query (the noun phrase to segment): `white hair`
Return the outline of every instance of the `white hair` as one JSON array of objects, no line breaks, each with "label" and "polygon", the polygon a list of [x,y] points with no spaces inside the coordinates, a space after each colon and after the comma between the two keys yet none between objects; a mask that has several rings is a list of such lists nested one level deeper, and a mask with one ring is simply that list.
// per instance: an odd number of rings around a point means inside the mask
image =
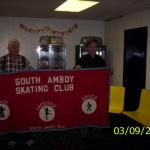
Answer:
[{"label": "white hair", "polygon": [[8,45],[10,45],[14,43],[19,43],[19,41],[18,40],[14,38],[15,39],[12,39],[8,41]]}]

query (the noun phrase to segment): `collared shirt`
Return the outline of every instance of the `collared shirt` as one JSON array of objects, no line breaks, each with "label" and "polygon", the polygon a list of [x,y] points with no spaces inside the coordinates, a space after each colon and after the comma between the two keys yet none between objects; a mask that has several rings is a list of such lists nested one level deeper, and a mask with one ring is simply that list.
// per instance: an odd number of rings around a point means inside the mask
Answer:
[{"label": "collared shirt", "polygon": [[0,72],[13,72],[21,70],[29,69],[29,63],[28,59],[21,55],[17,55],[16,63],[12,63],[10,60],[10,58],[9,54],[6,55],[0,58]]},{"label": "collared shirt", "polygon": [[76,65],[79,65],[83,68],[93,68],[106,67],[105,60],[104,62],[103,58],[98,55],[94,55],[96,56],[93,58],[88,54],[84,55],[81,59],[80,58]]}]

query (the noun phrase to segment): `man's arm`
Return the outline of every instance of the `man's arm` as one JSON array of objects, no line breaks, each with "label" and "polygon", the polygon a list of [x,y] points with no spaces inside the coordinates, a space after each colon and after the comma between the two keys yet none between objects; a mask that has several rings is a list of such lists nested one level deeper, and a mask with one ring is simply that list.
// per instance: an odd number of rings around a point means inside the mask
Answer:
[{"label": "man's arm", "polygon": [[0,57],[0,72],[3,72],[4,70],[4,61],[3,57]]},{"label": "man's arm", "polygon": [[76,64],[76,66],[74,68],[78,70],[82,68],[83,64],[83,58],[80,58]]}]

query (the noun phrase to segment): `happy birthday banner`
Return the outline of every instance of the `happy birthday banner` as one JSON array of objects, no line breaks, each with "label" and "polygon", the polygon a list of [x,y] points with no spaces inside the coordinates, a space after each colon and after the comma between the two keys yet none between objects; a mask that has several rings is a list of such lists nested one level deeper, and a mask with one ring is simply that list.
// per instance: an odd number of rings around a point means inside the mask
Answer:
[{"label": "happy birthday banner", "polygon": [[51,129],[70,128],[76,127],[91,126],[99,126],[104,127],[108,126],[108,108],[109,86],[108,82],[109,78],[109,70],[105,69],[91,70],[69,71],[29,71],[21,72],[10,74],[0,74],[0,132],[19,131],[35,131]]},{"label": "happy birthday banner", "polygon": [[49,26],[45,26],[45,27],[37,29],[33,28],[30,28],[24,25],[25,24],[20,24],[20,28],[27,32],[32,33],[41,33],[48,32],[52,34],[52,35],[63,36],[67,36],[71,34],[74,30],[78,28],[78,24],[74,24],[72,27],[65,31],[58,31],[53,29]]}]

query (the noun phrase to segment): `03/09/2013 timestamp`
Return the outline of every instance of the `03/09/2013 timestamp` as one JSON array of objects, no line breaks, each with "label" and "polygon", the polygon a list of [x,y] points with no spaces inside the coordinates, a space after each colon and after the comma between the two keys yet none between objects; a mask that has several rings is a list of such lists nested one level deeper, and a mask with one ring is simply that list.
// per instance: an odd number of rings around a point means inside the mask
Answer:
[{"label": "03/09/2013 timestamp", "polygon": [[131,126],[123,127],[122,126],[118,127],[117,126],[113,128],[113,134],[116,135],[141,135],[139,136],[145,135],[149,135],[150,137],[150,127],[142,126],[144,127],[136,127],[138,126],[134,127]]}]

